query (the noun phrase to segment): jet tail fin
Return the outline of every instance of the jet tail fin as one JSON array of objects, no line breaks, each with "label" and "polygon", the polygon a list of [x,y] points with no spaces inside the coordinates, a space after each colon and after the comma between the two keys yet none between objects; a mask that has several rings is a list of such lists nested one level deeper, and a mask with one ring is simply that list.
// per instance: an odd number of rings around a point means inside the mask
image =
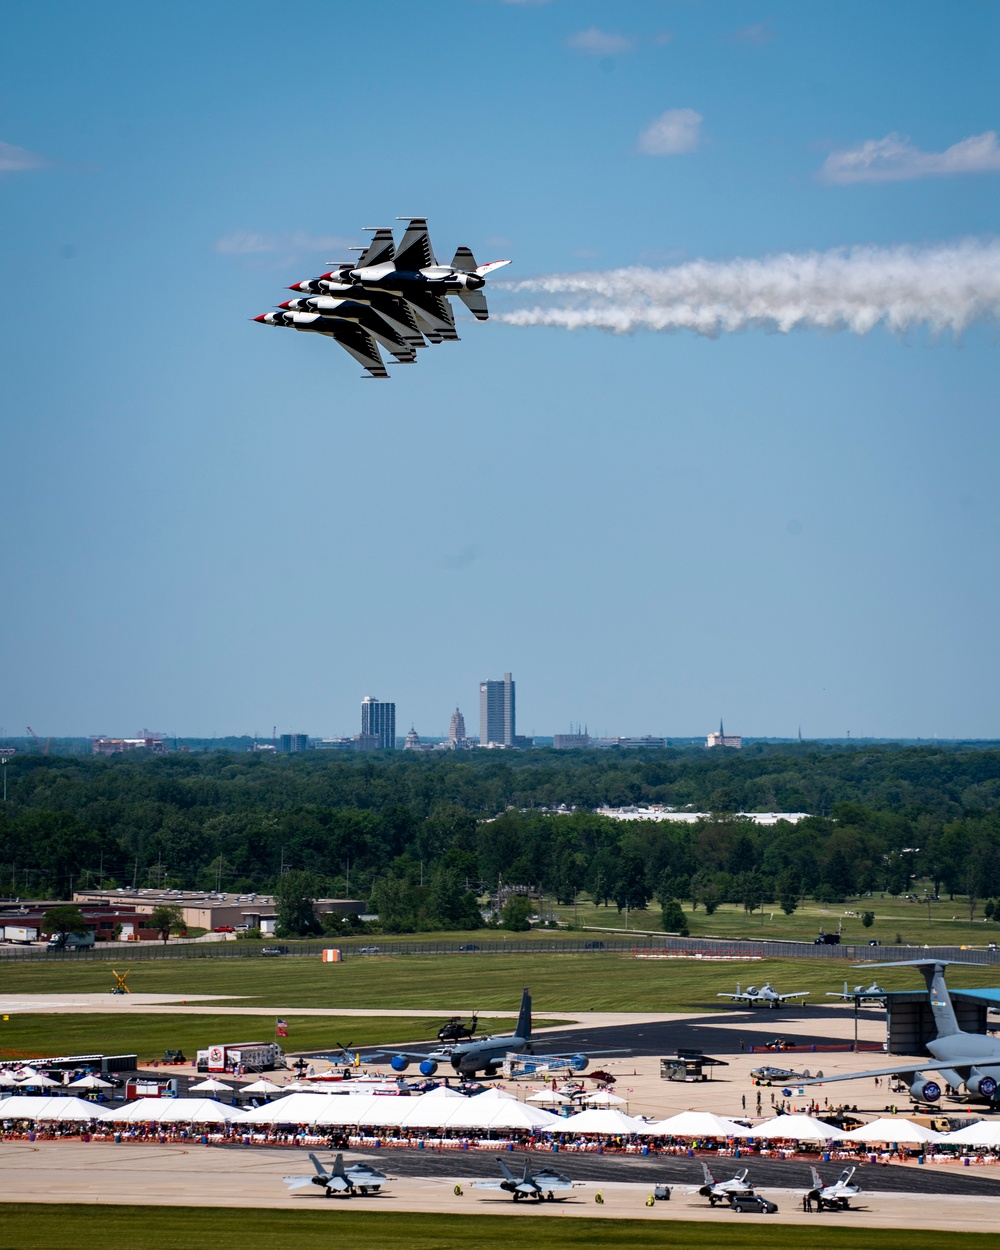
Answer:
[{"label": "jet tail fin", "polygon": [[711,1185],[715,1183],[715,1179],[707,1163],[702,1162],[704,1181],[706,1185]]},{"label": "jet tail fin", "polygon": [[482,321],[488,319],[489,314],[486,297],[481,290],[469,290],[464,288],[458,292],[459,297],[465,305],[477,319]]},{"label": "jet tail fin", "polygon": [[516,1179],[503,1159],[497,1158],[497,1161],[505,1178],[510,1181],[514,1181]]},{"label": "jet tail fin", "polygon": [[523,993],[516,1028],[516,1036],[527,1039],[531,1037],[531,1008],[532,1002],[529,989],[525,986]]},{"label": "jet tail fin", "polygon": [[465,272],[474,272],[478,268],[473,254],[469,248],[464,246],[458,246],[450,266],[454,269]]},{"label": "jet tail fin", "polygon": [[824,1183],[816,1168],[813,1165],[810,1169],[813,1185],[815,1189],[820,1189],[824,1188]]},{"label": "jet tail fin", "polygon": [[346,1177],[342,1153],[338,1153],[336,1156],[333,1169],[333,1176]]},{"label": "jet tail fin", "polygon": [[309,1157],[318,1175],[322,1176],[326,1175],[325,1169],[315,1154],[310,1152]]},{"label": "jet tail fin", "polygon": [[392,231],[387,228],[377,228],[370,242],[357,262],[357,268],[371,266],[393,260],[395,247]]}]

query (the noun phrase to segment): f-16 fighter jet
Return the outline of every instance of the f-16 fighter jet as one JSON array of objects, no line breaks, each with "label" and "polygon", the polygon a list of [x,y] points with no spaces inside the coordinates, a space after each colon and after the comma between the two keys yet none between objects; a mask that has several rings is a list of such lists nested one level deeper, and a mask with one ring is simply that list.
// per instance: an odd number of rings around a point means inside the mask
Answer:
[{"label": "f-16 fighter jet", "polygon": [[411,363],[416,359],[414,347],[405,341],[368,306],[350,301],[338,301],[339,306],[336,313],[300,312],[283,309],[258,316],[253,320],[270,325],[284,326],[302,331],[324,334],[333,338],[363,365],[373,377],[384,378],[388,377],[376,340],[384,345],[402,363]]},{"label": "f-16 fighter jet", "polygon": [[511,1193],[515,1202],[523,1198],[554,1201],[557,1194],[564,1196],[573,1188],[574,1184],[570,1178],[549,1167],[533,1173],[529,1161],[525,1159],[521,1176],[515,1176],[502,1159],[496,1158],[505,1179],[490,1181],[474,1181],[472,1187],[479,1189],[500,1190]]},{"label": "f-16 fighter jet", "polygon": [[780,994],[767,981],[760,989],[754,986],[748,986],[745,990],[741,990],[739,983],[737,983],[736,993],[718,993],[717,996],[733,999],[737,1004],[753,1007],[763,1006],[775,1009],[781,1007],[788,1000],[808,996],[809,991]]},{"label": "f-16 fighter jet", "polygon": [[708,1198],[712,1207],[720,1202],[725,1203],[734,1195],[747,1195],[753,1193],[753,1186],[747,1182],[748,1168],[743,1168],[733,1177],[724,1181],[716,1181],[708,1165],[703,1162],[704,1184],[695,1191],[701,1196]]},{"label": "f-16 fighter jet", "polygon": [[317,1173],[311,1176],[287,1176],[283,1178],[290,1192],[312,1186],[324,1189],[326,1198],[338,1194],[348,1198],[358,1193],[362,1195],[379,1192],[382,1186],[389,1179],[386,1175],[365,1163],[357,1163],[345,1167],[342,1154],[338,1153],[331,1170],[327,1172],[314,1153],[310,1153],[309,1157]]},{"label": "f-16 fighter jet", "polygon": [[279,306],[279,312],[254,318],[259,322],[325,334],[335,339],[363,364],[372,377],[388,377],[377,344],[382,344],[403,363],[415,360],[415,349],[434,343],[458,340],[453,313],[447,297],[456,294],[480,321],[489,317],[483,288],[488,274],[511,262],[505,259],[478,266],[470,248],[459,246],[450,265],[438,265],[431,246],[425,218],[411,218],[405,233],[397,251],[391,228],[371,228],[375,235],[356,263],[342,263],[315,278],[295,283],[289,288],[300,296]]},{"label": "f-16 fighter jet", "polygon": [[857,1168],[852,1167],[845,1169],[836,1182],[828,1185],[824,1183],[816,1167],[810,1167],[813,1187],[807,1194],[808,1199],[817,1203],[818,1210],[848,1210],[850,1199],[858,1196],[861,1192],[860,1186],[851,1180]]}]

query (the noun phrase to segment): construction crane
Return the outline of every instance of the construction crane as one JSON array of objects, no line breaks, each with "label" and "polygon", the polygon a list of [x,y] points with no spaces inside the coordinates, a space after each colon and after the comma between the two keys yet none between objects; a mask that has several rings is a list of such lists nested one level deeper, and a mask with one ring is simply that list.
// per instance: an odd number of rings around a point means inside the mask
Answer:
[{"label": "construction crane", "polygon": [[51,737],[47,738],[44,748],[38,736],[30,725],[26,728],[44,757],[48,755],[51,743]]}]

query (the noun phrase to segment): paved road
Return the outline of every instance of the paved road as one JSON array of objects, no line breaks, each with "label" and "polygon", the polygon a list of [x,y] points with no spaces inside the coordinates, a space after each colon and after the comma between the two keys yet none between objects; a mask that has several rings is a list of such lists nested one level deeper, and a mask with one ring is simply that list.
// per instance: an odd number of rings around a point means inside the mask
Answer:
[{"label": "paved road", "polygon": [[[709,1055],[740,1054],[742,1042],[747,1050],[753,1042],[759,1044],[774,1037],[783,1039],[796,1046],[826,1045],[830,1044],[830,1008],[799,1006],[781,1010],[749,1009],[720,1012],[709,1017],[693,1015],[671,1020],[547,1031],[537,1037],[536,1051],[541,1054],[579,1050],[619,1050],[631,1056],[664,1056],[672,1054],[680,1047],[698,1049]],[[425,1053],[441,1044],[435,1042],[426,1044],[400,1043],[408,1050]],[[861,1021],[880,1019],[882,1013],[876,1009],[866,1009],[858,1015]],[[808,1063],[808,1058],[801,1055],[789,1056],[789,1066],[801,1062]],[[739,1025],[752,1022],[758,1027],[743,1034]],[[758,1030],[762,1020],[773,1026],[763,1036]],[[313,1055],[324,1055],[328,1051],[314,1051]]]},{"label": "paved road", "polygon": [[[531,1152],[533,1167],[554,1166],[574,1180],[597,1182],[667,1183],[686,1187],[703,1184],[702,1160],[673,1157],[658,1158],[564,1153],[552,1155]],[[864,1191],[947,1195],[1000,1197],[1000,1181],[970,1169],[861,1164],[855,1177]],[[378,1151],[350,1151],[348,1159],[370,1159],[389,1174],[404,1177],[452,1177],[457,1175],[491,1179],[500,1177],[494,1156],[482,1151],[428,1151],[393,1149]],[[748,1161],[727,1159],[712,1165],[715,1175],[722,1180],[747,1165],[752,1184],[766,1188],[810,1189],[811,1178],[808,1164],[793,1160],[757,1159]],[[819,1164],[823,1179],[833,1182],[841,1172],[842,1164]],[[502,1155],[509,1164],[520,1162],[525,1156],[514,1151]]]}]

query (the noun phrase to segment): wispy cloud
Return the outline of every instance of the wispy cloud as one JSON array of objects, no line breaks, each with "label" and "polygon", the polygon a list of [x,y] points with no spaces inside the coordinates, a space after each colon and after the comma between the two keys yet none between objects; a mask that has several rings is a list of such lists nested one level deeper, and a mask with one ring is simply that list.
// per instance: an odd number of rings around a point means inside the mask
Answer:
[{"label": "wispy cloud", "polygon": [[700,143],[702,116],[691,108],[668,110],[650,124],[641,134],[638,141],[638,149],[642,154],[658,156],[682,154],[696,150]]},{"label": "wispy cloud", "polygon": [[314,255],[324,260],[335,259],[347,259],[347,249],[352,245],[351,241],[337,236],[312,236],[302,232],[287,234],[272,234],[248,230],[236,230],[218,239],[213,248],[220,255],[271,260],[283,263],[292,263],[298,259]]},{"label": "wispy cloud", "polygon": [[502,285],[505,291],[540,295],[541,303],[508,311],[493,310],[497,319],[512,325],[595,328],[615,333],[686,330],[710,337],[753,328],[785,333],[798,328],[846,330],[863,335],[880,324],[899,332],[918,327],[959,333],[974,322],[1000,319],[1000,239],[970,240],[932,247],[860,247],[717,262],[698,260],[663,269],[636,267],[600,272],[555,274]]},{"label": "wispy cloud", "polygon": [[759,47],[764,46],[772,42],[775,38],[771,19],[762,22],[748,25],[730,31],[727,36],[728,42],[739,43]]},{"label": "wispy cloud", "polygon": [[606,57],[622,54],[631,50],[633,46],[633,40],[620,34],[602,31],[595,26],[568,37],[566,47],[586,55]]},{"label": "wispy cloud", "polygon": [[881,139],[866,141],[856,148],[831,153],[820,170],[822,180],[830,183],[887,182],[910,180],[927,177],[1000,171],[1000,149],[996,131],[988,131],[965,139],[940,152],[923,151],[912,145],[908,138],[893,133]]},{"label": "wispy cloud", "polygon": [[48,167],[51,163],[47,158],[23,148],[0,141],[0,174],[40,169]]}]

